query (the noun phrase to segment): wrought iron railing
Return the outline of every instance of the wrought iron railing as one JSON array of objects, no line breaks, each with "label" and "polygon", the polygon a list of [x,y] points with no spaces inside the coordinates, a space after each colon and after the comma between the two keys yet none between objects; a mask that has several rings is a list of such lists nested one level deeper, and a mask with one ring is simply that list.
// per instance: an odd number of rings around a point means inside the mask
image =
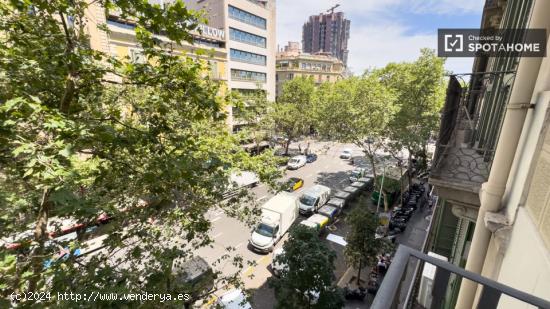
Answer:
[{"label": "wrought iron railing", "polygon": [[[512,71],[498,71],[451,75],[447,92],[447,97],[442,114],[440,130],[433,163],[432,175],[442,174],[446,177],[465,181],[483,183],[489,173],[492,159],[501,127],[501,123],[508,99],[507,92],[514,76]],[[462,78],[466,75],[471,76],[468,83]]]},{"label": "wrought iron railing", "polygon": [[425,264],[428,263],[435,266],[436,270],[433,284],[431,305],[430,308],[442,308],[451,274],[473,281],[483,286],[477,308],[488,309],[497,308],[502,294],[506,295],[528,304],[541,308],[550,308],[550,301],[535,296],[466,270],[448,262],[428,255],[413,249],[406,246],[400,245],[393,259],[390,267],[384,278],[382,283],[373,301],[371,308],[376,309],[410,308],[411,304],[399,304],[399,297],[401,285],[406,273],[410,258],[414,258]]}]

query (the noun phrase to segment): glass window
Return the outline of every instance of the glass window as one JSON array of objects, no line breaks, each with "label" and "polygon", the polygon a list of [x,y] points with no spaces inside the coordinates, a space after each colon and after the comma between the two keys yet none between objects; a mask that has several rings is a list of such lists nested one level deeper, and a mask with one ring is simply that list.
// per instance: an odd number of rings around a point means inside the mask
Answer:
[{"label": "glass window", "polygon": [[247,12],[230,5],[229,6],[228,10],[229,14],[229,17],[240,21],[260,28],[265,29],[266,29],[266,19]]},{"label": "glass window", "polygon": [[266,66],[266,56],[261,55],[244,51],[234,49],[230,49],[230,54],[231,60],[240,61],[246,62],[254,64]]},{"label": "glass window", "polygon": [[255,82],[260,82],[265,83],[266,81],[266,73],[257,72],[241,70],[237,69],[231,69],[231,76],[232,80],[250,81]]}]

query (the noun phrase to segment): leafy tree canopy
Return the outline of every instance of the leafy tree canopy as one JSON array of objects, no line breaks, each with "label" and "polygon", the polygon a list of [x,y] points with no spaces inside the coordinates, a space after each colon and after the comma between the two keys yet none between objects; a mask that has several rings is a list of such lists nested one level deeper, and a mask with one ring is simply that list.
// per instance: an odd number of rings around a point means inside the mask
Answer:
[{"label": "leafy tree canopy", "polygon": [[329,249],[319,238],[316,231],[301,224],[290,230],[289,238],[283,246],[284,254],[276,256],[276,262],[284,266],[279,279],[272,279],[271,284],[275,289],[278,308],[343,308],[343,297],[340,291],[333,285],[334,275],[334,263],[336,256],[335,252]]},{"label": "leafy tree canopy", "polygon": [[[192,39],[191,33],[203,19],[200,14],[187,9],[181,0],[162,6],[145,1],[124,0],[110,1],[61,0],[57,1],[0,1],[0,213],[0,236],[23,245],[16,251],[3,249],[0,253],[0,291],[3,299],[13,291],[75,292],[104,291],[133,292],[147,290],[152,293],[176,292],[171,266],[175,258],[189,259],[196,248],[212,242],[207,233],[211,225],[204,215],[211,207],[220,206],[229,214],[244,219],[253,217],[250,209],[219,202],[228,184],[228,174],[234,170],[255,171],[264,182],[272,183],[279,173],[269,153],[252,158],[241,149],[224,125],[226,98],[218,95],[221,85],[207,76],[208,64],[195,58],[177,55],[173,49],[174,45]],[[96,25],[86,12],[101,7],[135,23],[136,39],[147,62],[134,64],[127,56],[124,60],[90,48],[88,26],[106,29],[106,25]],[[48,239],[52,231],[60,232],[61,219],[91,227],[97,223],[98,217],[106,214],[111,223],[99,227],[106,236],[103,250],[80,258],[72,256],[45,267],[45,263],[53,260],[60,247],[88,250],[87,234],[80,230],[78,239],[62,241],[56,246]],[[149,303],[117,302],[117,306],[153,306]],[[174,43],[162,43],[154,36],[160,32]],[[222,280],[238,284],[237,275]],[[166,302],[164,306],[178,306],[178,302]],[[98,304],[79,302],[79,306],[93,306]]]}]

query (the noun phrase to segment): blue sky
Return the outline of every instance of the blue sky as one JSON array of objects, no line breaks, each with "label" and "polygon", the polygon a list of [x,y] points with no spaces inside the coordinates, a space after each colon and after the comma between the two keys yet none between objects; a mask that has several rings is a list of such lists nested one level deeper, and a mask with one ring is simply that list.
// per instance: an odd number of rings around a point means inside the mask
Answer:
[{"label": "blue sky", "polygon": [[[343,11],[351,21],[350,38],[348,45],[350,51],[348,64],[353,73],[360,74],[367,68],[381,67],[390,62],[409,61],[418,57],[420,48],[426,47],[436,49],[437,45],[437,28],[479,28],[484,1],[480,0],[341,0],[277,0],[277,43],[282,47],[289,41],[301,41],[301,29],[308,16],[325,11],[336,4],[341,4],[337,11]],[[458,73],[471,71],[472,58],[449,58],[446,63],[446,69]]]}]

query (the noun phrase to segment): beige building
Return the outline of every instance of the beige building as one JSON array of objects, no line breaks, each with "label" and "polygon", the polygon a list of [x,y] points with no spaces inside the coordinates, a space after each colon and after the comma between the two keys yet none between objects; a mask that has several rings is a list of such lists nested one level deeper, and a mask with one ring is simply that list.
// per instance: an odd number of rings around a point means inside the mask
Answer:
[{"label": "beige building", "polygon": [[[194,44],[186,44],[176,47],[176,51],[208,61],[210,65],[211,76],[223,82],[229,89],[245,93],[250,90],[263,89],[270,100],[275,100],[275,54],[276,50],[275,35],[275,1],[247,0],[184,0],[191,9],[204,10],[209,25],[201,25],[195,35]],[[97,25],[89,25],[93,47],[120,57],[128,56],[134,61],[141,61],[139,49],[135,41],[133,27],[128,21],[121,20],[115,16],[105,16],[104,11],[101,7],[95,5],[89,10],[97,24],[106,23],[111,31],[110,35],[97,29]],[[232,130],[235,123],[232,113],[232,108],[228,107],[228,124]],[[194,52],[198,48],[211,51],[203,56],[197,56]],[[172,0],[154,0],[162,5]]]},{"label": "beige building", "polygon": [[299,42],[291,42],[281,51],[277,53],[276,64],[276,82],[277,96],[280,95],[284,82],[300,76],[311,77],[318,84],[325,82],[334,82],[343,78],[345,69],[343,62],[325,53],[312,54],[302,53]]},{"label": "beige building", "polygon": [[223,29],[227,35],[226,42],[226,50],[228,57],[227,76],[229,89],[244,92],[260,88],[266,91],[268,99],[275,100],[275,57],[276,51],[275,0],[185,0],[191,8],[204,10],[209,21],[209,26],[214,28]]},{"label": "beige building", "polygon": [[[444,256],[455,265],[531,295],[550,301],[550,68],[550,58],[546,57],[481,57],[476,58],[468,87],[460,82],[460,76],[451,76],[434,162],[431,170],[430,181],[440,199],[434,214],[433,240],[429,250]],[[548,43],[550,2],[546,0],[523,1],[486,1],[482,22],[482,28],[511,29],[529,28],[546,29],[547,38],[546,49],[550,48]],[[492,300],[488,295],[492,292],[471,281],[451,275],[443,308],[469,309]],[[534,308],[528,304],[503,294],[497,300],[497,308]]]}]

